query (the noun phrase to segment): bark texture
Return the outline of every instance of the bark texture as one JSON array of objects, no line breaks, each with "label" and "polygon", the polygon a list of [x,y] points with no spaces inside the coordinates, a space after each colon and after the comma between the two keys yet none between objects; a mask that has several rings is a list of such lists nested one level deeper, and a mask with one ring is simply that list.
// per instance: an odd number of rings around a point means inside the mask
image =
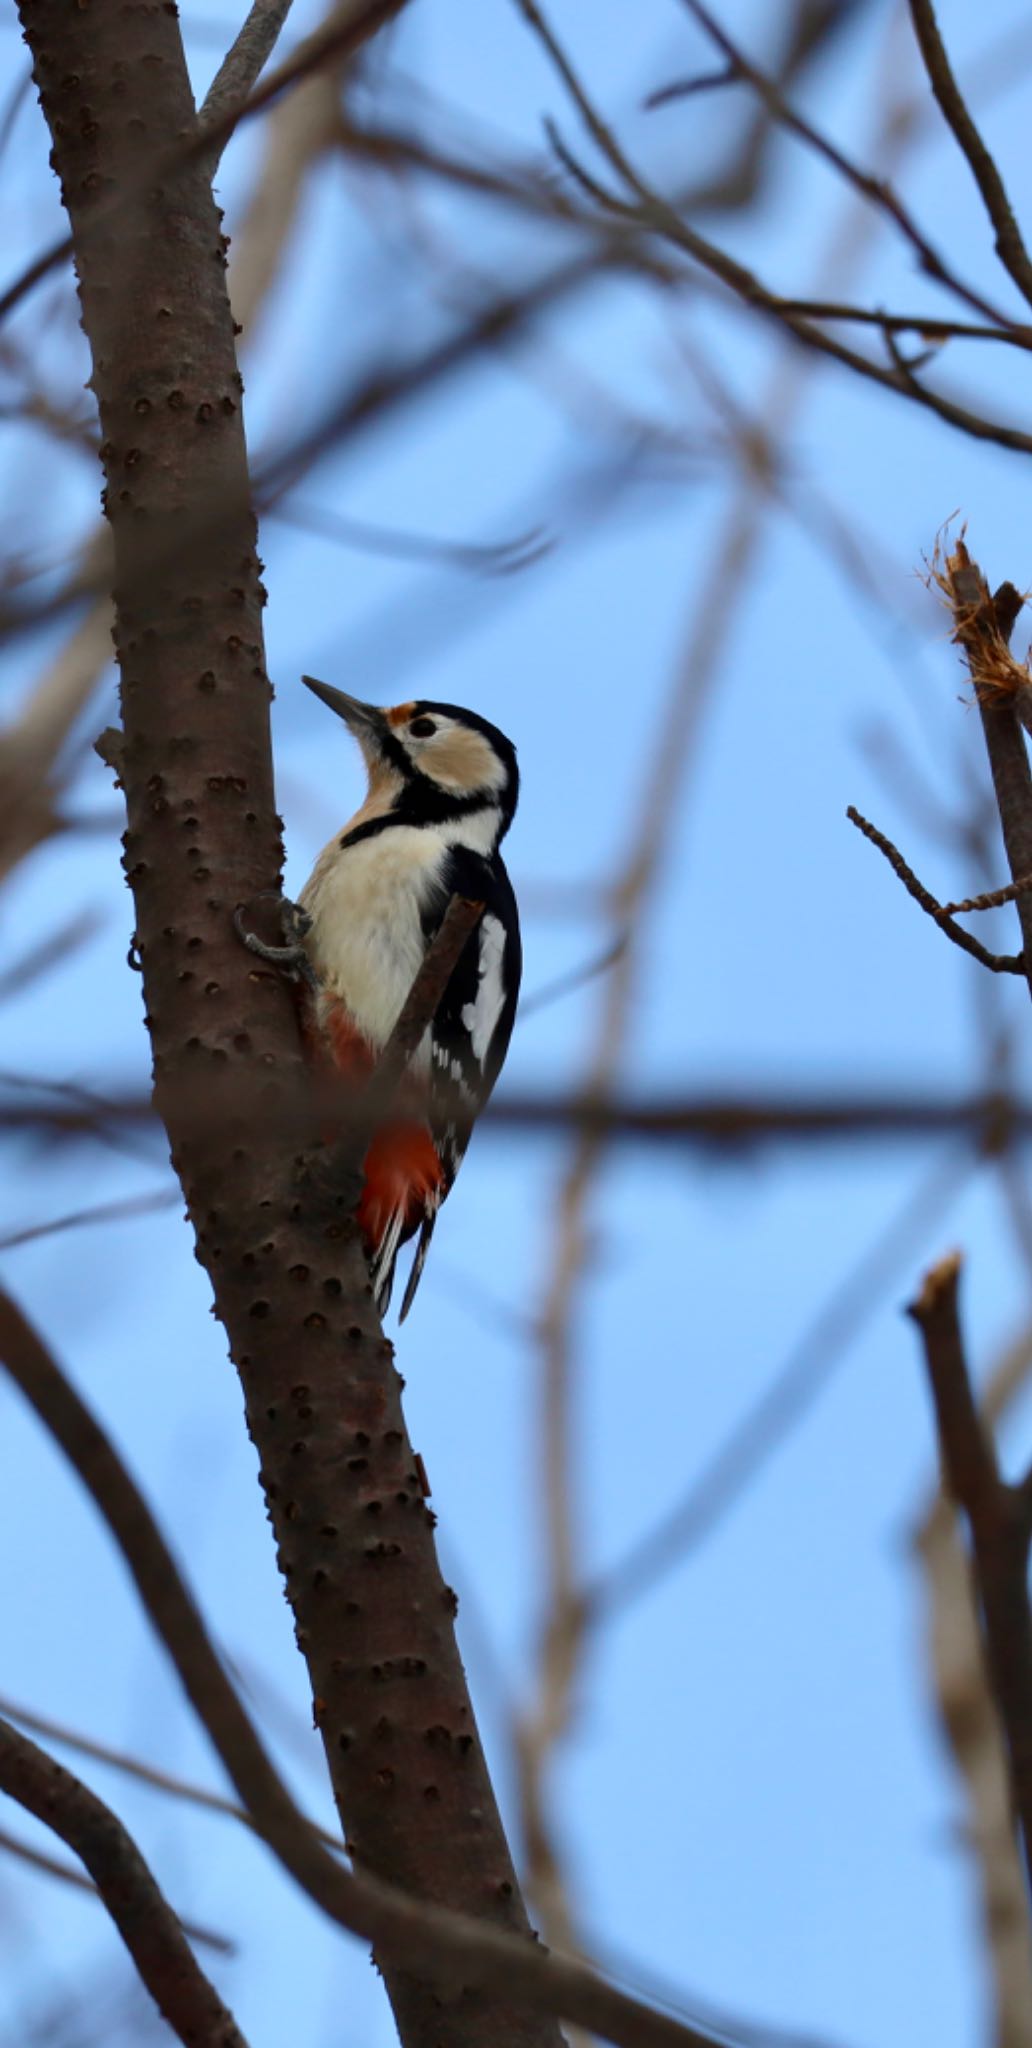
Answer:
[{"label": "bark texture", "polygon": [[[530,1933],[477,1734],[453,1629],[455,1599],[440,1577],[428,1511],[400,1407],[400,1381],[377,1319],[349,1211],[356,1188],[306,1147],[304,1068],[289,989],[237,941],[232,910],[278,888],[282,849],[273,796],[259,578],[220,218],[192,141],[196,122],[174,8],[158,0],[99,0],[83,9],[25,0],[20,9],[74,238],[84,328],[91,348],[115,560],[116,637],[125,731],[114,753],[129,812],[125,851],[151,1037],[157,1099],[238,1372],[339,1809],[357,1864],[413,1893]],[[400,2035],[411,2048],[556,2048],[557,2023],[450,1987],[447,1996],[384,1964]]]}]

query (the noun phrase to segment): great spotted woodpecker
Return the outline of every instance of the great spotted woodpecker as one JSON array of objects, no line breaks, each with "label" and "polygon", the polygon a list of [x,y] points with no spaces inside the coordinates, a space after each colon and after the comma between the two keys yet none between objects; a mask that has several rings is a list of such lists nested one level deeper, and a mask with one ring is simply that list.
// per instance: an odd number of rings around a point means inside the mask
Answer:
[{"label": "great spotted woodpecker", "polygon": [[422,699],[383,711],[307,676],[305,684],[343,720],[363,751],[369,786],[363,805],[322,851],[299,900],[309,923],[304,944],[315,978],[306,995],[306,1033],[313,1058],[329,1062],[353,1084],[369,1077],[454,892],[485,904],[411,1067],[391,1119],[376,1132],[365,1158],[359,1215],[378,1309],[388,1307],[398,1249],[418,1230],[419,1241],[400,1312],[404,1320],[419,1283],[438,1212],[462,1161],[474,1121],[491,1093],[505,1057],[516,1011],[522,961],[518,914],[513,890],[498,849],[516,810],[519,780],[514,746],[498,729],[474,712]]}]

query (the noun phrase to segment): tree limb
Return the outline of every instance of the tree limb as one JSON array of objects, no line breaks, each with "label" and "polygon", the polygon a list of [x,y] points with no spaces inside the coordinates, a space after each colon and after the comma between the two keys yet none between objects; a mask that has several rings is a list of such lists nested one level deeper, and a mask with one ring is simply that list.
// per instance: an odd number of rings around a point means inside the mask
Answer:
[{"label": "tree limb", "polygon": [[[265,66],[285,23],[293,0],[254,0],[246,19],[211,83],[198,113],[198,122],[202,129],[219,127],[230,109],[238,112]],[[213,144],[209,164],[210,174],[214,174],[229,135],[223,133],[221,142]]]},{"label": "tree limb", "polygon": [[[955,944],[993,972],[1003,972],[1024,975],[1026,971],[1025,956],[998,955],[991,952],[975,937],[956,923],[949,910],[940,904],[917,878],[893,843],[850,804],[845,814],[864,836],[881,851],[908,893]],[[979,907],[976,903],[956,908]]]},{"label": "tree limb", "polygon": [[1032,265],[998,168],[959,89],[941,37],[932,0],[909,0],[911,19],[934,96],[971,169],[995,233],[997,254],[1026,302],[1032,305]]},{"label": "tree limb", "polygon": [[[85,1893],[99,1903],[104,1903],[94,1882],[85,1872],[32,1846],[7,1830],[0,1828],[0,1852],[13,1857],[59,1882]],[[210,1929],[176,1914],[181,1932],[195,1945],[207,1947],[217,1953],[228,1956],[236,1953],[236,1943]]]}]

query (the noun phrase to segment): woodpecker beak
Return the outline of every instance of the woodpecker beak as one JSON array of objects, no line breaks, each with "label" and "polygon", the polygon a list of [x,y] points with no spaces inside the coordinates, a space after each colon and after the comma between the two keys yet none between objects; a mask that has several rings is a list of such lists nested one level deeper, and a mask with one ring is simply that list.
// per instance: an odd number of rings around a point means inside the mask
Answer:
[{"label": "woodpecker beak", "polygon": [[332,686],[304,674],[301,680],[326,706],[343,719],[349,729],[364,748],[369,747],[376,753],[389,730],[385,713],[379,707],[365,703]]}]

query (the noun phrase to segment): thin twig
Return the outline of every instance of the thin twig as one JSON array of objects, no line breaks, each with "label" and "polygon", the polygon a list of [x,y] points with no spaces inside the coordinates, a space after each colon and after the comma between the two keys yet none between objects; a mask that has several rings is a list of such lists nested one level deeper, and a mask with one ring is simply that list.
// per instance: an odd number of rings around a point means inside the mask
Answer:
[{"label": "thin twig", "polygon": [[1032,306],[1032,265],[996,162],[987,147],[958,86],[941,37],[932,0],[909,0],[911,19],[932,90],[946,120],[971,169],[995,233],[997,255],[1026,301]]},{"label": "thin twig", "polygon": [[[405,0],[358,0],[341,15],[336,8],[326,27],[305,41],[296,52],[239,104],[226,107],[203,128],[197,127],[155,166],[155,182],[165,181],[196,160],[204,160],[217,145],[220,153],[236,129],[311,72],[356,50],[399,11]],[[67,233],[39,254],[0,296],[0,321],[33,289],[73,253],[73,238]],[[90,226],[105,224],[122,208],[141,204],[138,191],[118,193],[94,206]]]},{"label": "thin twig", "polygon": [[[29,1866],[66,1885],[85,1892],[102,1904],[103,1900],[94,1881],[81,1870],[32,1846],[7,1830],[0,1827],[0,1852],[11,1855]],[[180,1928],[187,1939],[216,1953],[228,1956],[237,1954],[237,1943],[180,1915],[176,1915]]]},{"label": "thin twig", "polygon": [[974,897],[942,905],[944,914],[953,915],[986,911],[1001,907],[1013,901],[1032,888],[1032,875],[1027,875],[1010,884]]},{"label": "thin twig", "polygon": [[958,1289],[962,1259],[953,1253],[927,1272],[920,1293],[907,1311],[920,1328],[947,1486],[969,1526],[981,1614],[982,1636],[990,1682],[1003,1725],[1027,1872],[1032,1876],[1032,1626],[1027,1577],[1031,1524],[1027,1493],[1007,1485],[1000,1479],[993,1442],[981,1419],[972,1390],[959,1320]]},{"label": "thin twig", "polygon": [[[562,156],[566,166],[595,201],[627,225],[632,224],[673,244],[721,281],[748,306],[770,317],[802,345],[846,366],[870,381],[911,399],[968,435],[1027,453],[1032,452],[1032,435],[975,413],[923,385],[903,361],[888,370],[787,308],[789,303],[765,286],[753,272],[689,225],[675,207],[641,177],[590,100],[536,0],[515,0],[516,6],[540,38],[593,139],[620,180],[634,196],[631,200],[609,192],[562,147]],[[885,336],[891,348],[891,333]]]},{"label": "thin twig", "polygon": [[993,972],[1026,973],[1024,955],[1013,956],[993,954],[962,927],[956,924],[948,910],[937,901],[918,879],[893,843],[851,805],[847,809],[846,815],[867,839],[880,850],[909,894],[955,944]]},{"label": "thin twig", "polygon": [[[212,81],[198,113],[198,123],[201,129],[216,128],[231,109],[239,109],[255,85],[283,28],[293,0],[254,0],[247,17]],[[213,176],[228,137],[223,131],[220,141],[213,142],[210,162]]]},{"label": "thin twig", "polygon": [[1032,326],[1018,324],[1005,326],[942,319],[923,314],[908,315],[891,313],[883,309],[859,307],[835,301],[785,297],[780,302],[783,311],[810,318],[873,326],[885,333],[911,333],[928,342],[939,342],[953,339],[989,341],[1032,349]]},{"label": "thin twig", "polygon": [[24,1227],[0,1238],[0,1252],[8,1251],[69,1230],[117,1221],[128,1220],[162,1211],[182,1203],[182,1193],[177,1183],[175,1187],[99,1204],[63,1215],[35,1225]]},{"label": "thin twig", "polygon": [[0,1789],[58,1834],[83,1861],[146,1986],[166,2021],[186,2048],[247,2048],[232,2016],[196,1962],[180,1922],[165,1899],[137,1847],[117,1817],[84,1784],[8,1723],[0,1721]]},{"label": "thin twig", "polygon": [[865,171],[791,106],[775,81],[754,65],[700,0],[682,0],[685,5],[737,73],[760,95],[775,122],[799,137],[870,203],[876,206],[894,222],[914,250],[925,273],[1002,329],[1011,327],[1008,318],[949,270],[891,186],[883,179]]},{"label": "thin twig", "polygon": [[[177,1800],[233,1820],[253,1831],[254,1819],[244,1808],[224,1795],[182,1779],[123,1751],[25,1707],[5,1697],[0,1697],[0,1715],[43,1737],[73,1750]],[[310,1820],[313,1833],[330,1848],[339,1852],[345,1847],[340,1836]]]}]

